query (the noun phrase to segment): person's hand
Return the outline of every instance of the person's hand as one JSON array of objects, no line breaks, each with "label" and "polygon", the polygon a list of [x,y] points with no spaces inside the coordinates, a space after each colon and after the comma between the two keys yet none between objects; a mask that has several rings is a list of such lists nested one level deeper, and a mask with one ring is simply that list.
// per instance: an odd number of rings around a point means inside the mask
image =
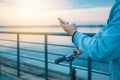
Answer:
[{"label": "person's hand", "polygon": [[74,47],[73,52],[74,52],[76,57],[77,57],[83,53],[82,51],[75,48]]},{"label": "person's hand", "polygon": [[65,31],[71,36],[75,33],[74,32],[78,31],[77,30],[76,25],[74,23],[70,25],[69,26],[68,22],[64,23],[66,22],[62,22],[64,21],[60,18],[58,18],[58,19],[60,23],[60,25],[64,30]]}]

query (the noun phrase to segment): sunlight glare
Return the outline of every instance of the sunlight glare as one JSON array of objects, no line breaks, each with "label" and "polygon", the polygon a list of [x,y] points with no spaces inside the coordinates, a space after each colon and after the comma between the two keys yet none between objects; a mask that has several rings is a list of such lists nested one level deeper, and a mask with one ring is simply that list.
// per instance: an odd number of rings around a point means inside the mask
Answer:
[{"label": "sunlight glare", "polygon": [[43,7],[43,6],[41,2],[39,1],[41,0],[20,0],[19,5],[19,9],[23,12],[27,14],[29,13],[29,14],[34,12],[34,13],[44,8]]}]

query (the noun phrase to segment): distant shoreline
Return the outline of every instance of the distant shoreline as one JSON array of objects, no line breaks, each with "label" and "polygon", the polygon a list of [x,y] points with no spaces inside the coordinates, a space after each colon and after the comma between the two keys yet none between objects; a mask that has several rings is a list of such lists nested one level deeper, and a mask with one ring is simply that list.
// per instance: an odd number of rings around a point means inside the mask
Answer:
[{"label": "distant shoreline", "polygon": [[[53,27],[56,28],[61,27],[58,25],[51,25],[49,26],[0,26],[0,28],[44,28],[42,27],[47,28]],[[99,28],[106,26],[104,25],[77,25],[77,27],[81,27],[88,28],[88,27],[95,28],[93,27],[97,28],[95,27],[101,27]]]}]

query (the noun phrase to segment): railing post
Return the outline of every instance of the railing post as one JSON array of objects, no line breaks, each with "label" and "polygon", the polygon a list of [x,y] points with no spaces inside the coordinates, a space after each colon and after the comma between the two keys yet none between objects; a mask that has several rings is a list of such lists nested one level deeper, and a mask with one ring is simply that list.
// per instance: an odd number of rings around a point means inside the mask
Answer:
[{"label": "railing post", "polygon": [[20,37],[18,33],[17,36],[17,76],[20,77],[20,38],[19,40]]},{"label": "railing post", "polygon": [[72,61],[69,62],[69,67],[70,73],[69,71],[70,76],[70,80],[74,79],[73,78],[72,75]]},{"label": "railing post", "polygon": [[88,80],[92,80],[92,61],[90,57],[88,57]]},{"label": "railing post", "polygon": [[47,46],[48,42],[48,38],[46,34],[45,36],[45,49],[44,47],[45,51],[45,80],[49,80],[48,77],[48,44]]},{"label": "railing post", "polygon": [[[1,71],[2,60],[0,60],[0,79],[2,74]],[[1,56],[0,54],[0,59],[2,59]]]}]

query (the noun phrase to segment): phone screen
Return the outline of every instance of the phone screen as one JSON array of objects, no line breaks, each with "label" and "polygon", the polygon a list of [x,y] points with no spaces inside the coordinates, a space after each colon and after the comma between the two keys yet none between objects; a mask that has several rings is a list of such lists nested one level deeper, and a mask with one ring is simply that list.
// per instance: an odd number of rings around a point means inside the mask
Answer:
[{"label": "phone screen", "polygon": [[58,19],[61,23],[66,24],[66,23],[62,18],[58,18]]}]

